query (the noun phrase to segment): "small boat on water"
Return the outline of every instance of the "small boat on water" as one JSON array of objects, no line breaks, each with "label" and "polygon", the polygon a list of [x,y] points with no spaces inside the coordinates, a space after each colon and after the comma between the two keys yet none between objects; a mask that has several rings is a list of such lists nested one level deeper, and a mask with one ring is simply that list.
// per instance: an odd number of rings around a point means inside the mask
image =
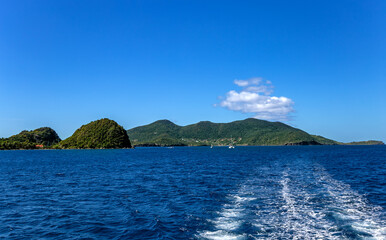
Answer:
[{"label": "small boat on water", "polygon": [[234,149],[235,148],[234,145],[233,139],[231,136],[231,142],[229,146],[227,147],[230,149]]}]

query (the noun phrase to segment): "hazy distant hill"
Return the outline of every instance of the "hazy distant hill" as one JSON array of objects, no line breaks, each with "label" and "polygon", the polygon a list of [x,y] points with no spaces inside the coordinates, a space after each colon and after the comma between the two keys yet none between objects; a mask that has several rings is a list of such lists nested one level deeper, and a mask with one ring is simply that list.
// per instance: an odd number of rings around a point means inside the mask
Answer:
[{"label": "hazy distant hill", "polygon": [[60,142],[61,140],[57,134],[54,130],[48,127],[44,127],[29,131],[25,130],[16,135],[4,139],[0,139],[0,149],[32,149],[36,148],[36,145],[44,145],[42,147],[49,147]]},{"label": "hazy distant hill", "polygon": [[381,141],[373,140],[369,140],[367,141],[362,141],[354,142],[344,143],[344,145],[383,145],[385,144]]},{"label": "hazy distant hill", "polygon": [[58,145],[59,148],[74,148],[78,149],[89,148],[131,148],[131,144],[127,134],[123,127],[119,125],[114,121],[106,118],[95,121],[89,123],[89,124],[81,126],[80,128],[76,130],[72,136],[60,142]]},{"label": "hazy distant hill", "polygon": [[179,126],[167,120],[161,120],[147,125],[134,128],[127,131],[133,145],[158,145],[162,146],[177,145],[190,145],[194,146],[201,145],[227,145],[231,143],[238,145],[293,145],[326,144],[334,144],[336,142],[319,136],[313,136],[299,129],[292,127],[280,122],[272,122],[250,118],[244,120],[227,123],[214,123],[207,121],[203,121],[195,124],[184,126]]}]

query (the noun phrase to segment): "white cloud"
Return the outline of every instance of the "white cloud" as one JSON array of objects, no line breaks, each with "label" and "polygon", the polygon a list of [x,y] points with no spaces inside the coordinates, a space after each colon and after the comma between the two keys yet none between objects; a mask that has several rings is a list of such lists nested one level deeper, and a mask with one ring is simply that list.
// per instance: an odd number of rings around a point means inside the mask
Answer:
[{"label": "white cloud", "polygon": [[244,88],[239,92],[232,90],[227,93],[225,99],[222,100],[219,105],[233,111],[239,111],[245,113],[253,113],[255,118],[269,120],[284,121],[288,120],[290,113],[294,111],[293,107],[294,103],[291,99],[284,97],[269,96],[273,91],[273,84],[269,81],[265,81],[261,78],[253,78],[246,80],[235,80],[234,83],[238,86]]},{"label": "white cloud", "polygon": [[261,93],[265,93],[263,94],[268,95],[272,93],[273,91],[273,87],[271,82],[269,81],[265,81],[261,78],[250,78],[252,79],[244,80],[234,80],[234,83],[239,86],[242,87],[244,87],[243,91]]},{"label": "white cloud", "polygon": [[261,83],[262,79],[263,78],[250,78],[252,79],[244,80],[234,80],[234,83],[239,86],[244,87],[251,85],[257,85]]},{"label": "white cloud", "polygon": [[248,84],[248,81],[244,80],[234,80],[234,83],[239,86],[244,87],[248,86],[249,82]]}]

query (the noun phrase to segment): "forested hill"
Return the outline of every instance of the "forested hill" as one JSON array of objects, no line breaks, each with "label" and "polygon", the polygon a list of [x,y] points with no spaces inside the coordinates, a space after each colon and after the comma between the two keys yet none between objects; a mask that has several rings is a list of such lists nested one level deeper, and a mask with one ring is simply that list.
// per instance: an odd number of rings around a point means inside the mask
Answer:
[{"label": "forested hill", "polygon": [[119,125],[115,121],[105,118],[90,123],[82,126],[74,132],[72,136],[60,142],[56,147],[59,148],[81,149],[110,148],[131,148],[131,144],[127,134],[123,127]]},{"label": "forested hill", "polygon": [[214,123],[207,121],[202,121],[198,123],[185,126],[179,126],[168,120],[160,120],[150,124],[126,130],[116,122],[110,119],[104,118],[82,126],[74,132],[72,136],[62,141],[54,130],[48,127],[39,128],[31,131],[23,131],[8,138],[0,138],[0,150],[17,149],[61,149],[130,148],[133,146],[195,146],[214,145],[221,146],[233,144],[234,145],[256,146],[279,145],[384,145],[383,142],[374,140],[357,142],[345,143],[338,142],[318,135],[311,135],[303,131],[280,122],[272,122],[250,118],[248,119],[226,123]]},{"label": "forested hill", "polygon": [[10,136],[12,137],[0,139],[0,149],[27,149],[44,148],[48,148],[55,144],[59,143],[61,140],[56,132],[52,129],[48,127],[44,127],[29,131],[25,130],[16,135]]},{"label": "forested hill", "polygon": [[134,128],[127,131],[133,145],[146,146],[166,146],[179,145],[183,146],[188,145],[192,146],[203,145],[227,145],[232,143],[236,145],[307,145],[330,144],[335,144],[334,141],[318,136],[313,136],[303,131],[280,122],[272,122],[250,118],[244,120],[227,123],[214,123],[207,121],[203,121],[198,123],[185,126],[179,126],[167,120],[160,120],[147,125]]}]

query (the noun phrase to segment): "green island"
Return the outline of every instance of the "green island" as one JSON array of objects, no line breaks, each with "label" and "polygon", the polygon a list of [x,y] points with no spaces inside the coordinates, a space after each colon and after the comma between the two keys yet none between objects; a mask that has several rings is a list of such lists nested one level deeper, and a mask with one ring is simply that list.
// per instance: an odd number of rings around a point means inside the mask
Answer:
[{"label": "green island", "polygon": [[106,118],[91,122],[90,122],[90,123],[82,126],[74,132],[74,134],[68,138],[58,143],[54,148],[67,149],[101,149],[124,148],[132,148],[131,143],[125,129],[114,121]]},{"label": "green island", "polygon": [[[324,137],[315,135],[311,135],[306,132],[280,122],[273,122],[251,118],[227,123],[214,123],[207,121],[203,121],[198,123],[185,126],[179,126],[168,120],[160,120],[147,125],[134,128],[127,131],[134,146],[208,146],[212,145],[217,146],[235,145],[244,146],[264,146],[287,145],[347,145]],[[383,142],[378,141],[369,143],[383,144]]]},{"label": "green island", "polygon": [[373,140],[370,140],[366,141],[362,141],[354,142],[346,143],[342,143],[345,145],[383,145],[385,144],[381,141]]},{"label": "green island", "polygon": [[344,143],[336,141],[317,135],[312,135],[306,132],[280,122],[273,122],[251,118],[243,120],[226,123],[214,123],[207,121],[202,121],[198,123],[185,126],[179,126],[168,120],[160,120],[147,125],[137,127],[127,130],[114,121],[106,118],[94,121],[82,126],[74,132],[72,136],[62,141],[56,132],[52,129],[48,127],[39,128],[31,131],[23,131],[8,138],[0,138],[0,150],[23,149],[100,149],[131,148],[137,146],[223,146],[231,145],[246,146],[269,146],[292,145],[384,145],[383,141],[377,141],[373,140],[367,141]]},{"label": "green island", "polygon": [[8,138],[0,138],[0,150],[15,149],[31,149],[46,148],[50,148],[54,145],[60,142],[61,140],[56,132],[51,128],[47,127],[43,127],[30,131],[25,130],[16,135],[14,135]]}]

